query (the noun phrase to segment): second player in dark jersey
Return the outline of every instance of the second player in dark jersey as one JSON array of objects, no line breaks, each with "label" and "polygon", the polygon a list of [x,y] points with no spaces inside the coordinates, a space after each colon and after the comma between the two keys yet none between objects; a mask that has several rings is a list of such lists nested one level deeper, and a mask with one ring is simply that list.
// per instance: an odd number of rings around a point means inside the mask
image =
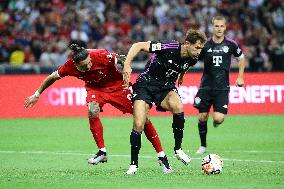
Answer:
[{"label": "second player in dark jersey", "polygon": [[149,82],[153,85],[157,85],[161,86],[166,85],[174,86],[179,74],[183,72],[186,72],[189,68],[197,63],[197,57],[182,57],[180,51],[181,53],[181,46],[182,44],[176,41],[151,41],[149,51],[152,55],[150,59],[146,65],[143,73],[141,73],[137,79],[137,83],[142,83],[146,84]]},{"label": "second player in dark jersey", "polygon": [[[197,58],[206,41],[206,37],[204,33],[196,30],[189,30],[186,35],[185,42],[181,44],[175,41],[156,41],[140,42],[133,44],[129,51],[125,61],[123,71],[125,87],[127,88],[131,72],[131,61],[141,50],[152,53],[151,59],[148,62],[143,73],[140,74],[136,82],[133,86],[133,95],[134,105],[133,109],[134,113],[133,116],[134,120],[133,129],[130,136],[131,152],[131,163],[127,174],[135,174],[138,167],[138,156],[141,145],[141,134],[143,130],[143,125],[146,119],[148,113],[153,103],[159,108],[173,113],[173,121],[172,125],[175,142],[174,150],[177,158],[185,164],[187,165],[191,160],[183,151],[181,147],[183,135],[184,123],[185,122],[184,118],[183,105],[175,87],[175,83],[179,75],[180,74],[184,74],[189,68],[197,62]],[[171,173],[172,170],[165,155],[165,158],[159,158],[159,162],[165,173]]]},{"label": "second player in dark jersey", "polygon": [[224,39],[221,43],[215,43],[212,38],[209,39],[202,50],[199,59],[204,62],[204,69],[201,81],[200,88],[201,89],[225,90],[229,90],[229,73],[231,65],[231,56],[237,57],[239,59],[243,57],[243,53],[235,41],[225,36]]},{"label": "second player in dark jersey", "polygon": [[212,105],[214,110],[213,117],[213,124],[215,128],[224,121],[224,117],[227,112],[228,108],[229,96],[230,85],[229,80],[229,73],[231,65],[231,58],[232,56],[236,57],[239,61],[239,75],[236,82],[236,86],[243,86],[244,82],[243,77],[245,65],[245,61],[244,56],[241,50],[238,46],[236,42],[229,38],[225,37],[226,23],[226,19],[222,16],[218,16],[212,19],[213,27],[213,37],[209,39],[202,50],[199,58],[204,62],[204,69],[199,89],[196,96],[194,101],[194,105],[199,111],[199,120],[198,124],[201,143],[201,145],[196,153],[200,154],[205,152],[207,145],[206,141],[207,129],[207,122],[209,114],[210,108]]},{"label": "second player in dark jersey", "polygon": [[[150,43],[149,52],[153,54],[146,65],[144,70],[138,77],[135,84],[133,85],[134,95],[133,100],[144,100],[151,108],[152,103],[156,104],[158,110],[164,111],[160,105],[163,99],[165,98],[169,91],[177,91],[175,83],[180,73],[184,73],[192,66],[196,64],[198,60],[196,56],[182,57],[181,52],[181,48],[182,44],[176,41],[151,41]],[[152,98],[153,94],[156,97]]]}]

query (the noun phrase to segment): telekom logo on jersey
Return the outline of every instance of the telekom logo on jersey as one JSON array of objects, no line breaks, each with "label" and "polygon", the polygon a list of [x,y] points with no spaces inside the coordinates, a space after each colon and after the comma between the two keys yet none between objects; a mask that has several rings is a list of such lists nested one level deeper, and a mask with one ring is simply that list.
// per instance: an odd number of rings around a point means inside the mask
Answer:
[{"label": "telekom logo on jersey", "polygon": [[213,62],[214,66],[219,67],[222,62],[222,56],[213,56]]},{"label": "telekom logo on jersey", "polygon": [[[279,103],[283,103],[283,97],[284,85],[249,85],[243,88],[241,87],[231,86],[230,95],[229,99],[230,103]],[[47,92],[47,99],[48,103],[52,106],[84,106],[86,103],[86,92],[84,87],[63,87],[59,88],[50,88]],[[198,86],[181,86],[178,88],[183,104],[193,104],[195,96],[198,90]]]}]

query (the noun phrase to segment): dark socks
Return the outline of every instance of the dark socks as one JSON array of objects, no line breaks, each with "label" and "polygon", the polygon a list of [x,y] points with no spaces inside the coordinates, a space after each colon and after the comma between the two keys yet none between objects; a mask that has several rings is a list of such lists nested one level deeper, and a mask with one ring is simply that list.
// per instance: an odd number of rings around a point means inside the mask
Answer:
[{"label": "dark socks", "polygon": [[174,150],[177,150],[181,148],[182,141],[183,137],[184,123],[185,122],[184,117],[184,112],[179,113],[173,114],[173,121],[172,125],[174,136],[175,141],[175,145]]},{"label": "dark socks", "polygon": [[198,125],[200,138],[201,142],[201,146],[207,147],[205,146],[207,146],[206,142],[207,128],[207,121],[200,121],[199,119]]},{"label": "dark socks", "polygon": [[132,129],[130,137],[131,151],[131,165],[137,165],[138,167],[138,157],[139,151],[141,147],[141,133],[138,132],[133,129]]}]

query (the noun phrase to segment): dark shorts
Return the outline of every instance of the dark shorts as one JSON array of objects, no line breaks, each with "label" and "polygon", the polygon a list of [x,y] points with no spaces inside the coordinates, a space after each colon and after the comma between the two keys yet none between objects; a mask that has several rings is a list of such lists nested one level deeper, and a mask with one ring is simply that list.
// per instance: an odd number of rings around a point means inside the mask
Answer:
[{"label": "dark shorts", "polygon": [[142,100],[149,104],[151,109],[153,103],[157,106],[157,110],[160,111],[165,111],[160,105],[161,103],[170,91],[175,91],[177,94],[178,92],[175,86],[167,86],[151,85],[147,85],[136,83],[132,86],[133,91],[133,95],[132,98],[134,101],[137,100]]},{"label": "dark shorts", "polygon": [[228,110],[229,95],[229,91],[225,90],[213,90],[199,89],[194,100],[194,102],[193,106],[199,110],[199,113],[209,112],[212,105],[213,105],[214,112],[219,112],[225,114],[227,114]]}]

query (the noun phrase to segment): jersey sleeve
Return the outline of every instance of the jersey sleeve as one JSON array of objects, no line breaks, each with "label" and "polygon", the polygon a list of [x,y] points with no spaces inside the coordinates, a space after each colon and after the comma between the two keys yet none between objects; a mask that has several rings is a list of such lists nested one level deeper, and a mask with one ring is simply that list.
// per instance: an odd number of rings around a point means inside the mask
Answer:
[{"label": "jersey sleeve", "polygon": [[70,59],[68,59],[63,65],[58,68],[57,72],[59,76],[60,77],[64,77],[69,75],[70,73],[69,74],[70,70],[69,72],[70,68],[70,65],[69,65],[72,60]]},{"label": "jersey sleeve", "polygon": [[243,56],[242,50],[241,50],[236,42],[234,43],[232,43],[233,48],[233,52],[232,53],[235,57],[240,58]]},{"label": "jersey sleeve", "polygon": [[150,44],[149,52],[152,53],[160,53],[177,52],[180,48],[180,43],[176,41],[151,41]]}]

